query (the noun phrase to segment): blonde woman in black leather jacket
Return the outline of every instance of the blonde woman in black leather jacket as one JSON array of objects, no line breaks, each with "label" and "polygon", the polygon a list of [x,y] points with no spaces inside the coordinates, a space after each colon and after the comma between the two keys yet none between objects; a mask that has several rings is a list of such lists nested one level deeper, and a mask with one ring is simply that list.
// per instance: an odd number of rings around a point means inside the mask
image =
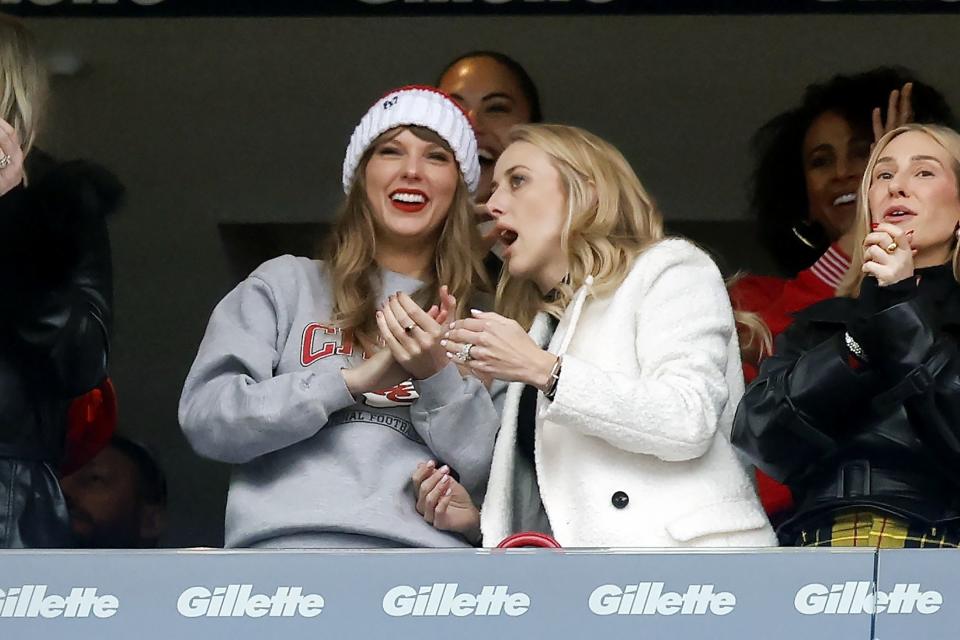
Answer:
[{"label": "blonde woman in black leather jacket", "polygon": [[32,148],[45,94],[45,77],[31,36],[18,21],[0,15],[0,141],[0,271],[6,284],[0,299],[0,548],[61,547],[70,546],[68,513],[54,470],[62,454],[67,408],[71,399],[98,385],[106,374],[111,298],[111,263],[104,215],[117,204],[122,189],[114,177],[103,170],[83,162],[59,164]]},{"label": "blonde woman in black leather jacket", "polygon": [[759,377],[749,387],[736,414],[733,439],[763,471],[788,485],[796,497],[796,511],[778,530],[782,544],[813,546],[956,547],[960,542],[960,385],[960,277],[957,231],[960,227],[960,133],[936,125],[909,125],[893,130],[880,139],[872,153],[859,190],[858,215],[859,234],[852,263],[858,265],[839,292],[846,296],[827,300],[800,312],[793,326],[779,338],[773,356],[764,361]]}]

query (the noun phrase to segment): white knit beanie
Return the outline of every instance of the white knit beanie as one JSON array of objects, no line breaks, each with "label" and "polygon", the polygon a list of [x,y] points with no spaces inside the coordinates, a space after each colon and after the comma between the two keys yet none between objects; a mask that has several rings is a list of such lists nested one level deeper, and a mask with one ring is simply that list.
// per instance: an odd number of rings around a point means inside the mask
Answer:
[{"label": "white knit beanie", "polygon": [[433,87],[417,85],[410,85],[393,90],[374,104],[363,117],[353,132],[345,156],[342,175],[344,192],[349,193],[360,161],[367,148],[379,135],[398,126],[409,125],[421,126],[433,130],[449,144],[454,153],[462,176],[470,192],[475,192],[479,184],[480,169],[476,139],[471,124],[461,107],[447,94]]}]

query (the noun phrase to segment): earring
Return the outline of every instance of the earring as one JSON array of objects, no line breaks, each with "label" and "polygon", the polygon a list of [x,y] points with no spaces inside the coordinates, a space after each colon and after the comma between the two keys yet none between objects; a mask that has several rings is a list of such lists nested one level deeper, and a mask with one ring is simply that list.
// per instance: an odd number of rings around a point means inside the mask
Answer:
[{"label": "earring", "polygon": [[817,247],[813,240],[808,235],[813,231],[813,227],[809,221],[803,221],[792,226],[791,231],[796,238],[804,245],[811,249],[817,249]]}]

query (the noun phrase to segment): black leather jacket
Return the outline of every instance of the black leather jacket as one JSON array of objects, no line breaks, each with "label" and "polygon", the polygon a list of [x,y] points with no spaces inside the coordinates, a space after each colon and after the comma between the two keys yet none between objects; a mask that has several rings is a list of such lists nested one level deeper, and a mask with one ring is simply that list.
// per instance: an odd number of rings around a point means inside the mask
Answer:
[{"label": "black leather jacket", "polygon": [[[960,384],[960,289],[948,265],[918,270],[919,284],[915,277],[881,289],[873,278],[866,278],[859,298],[837,298],[821,302],[797,314],[795,323],[778,339],[775,353],[762,364],[759,376],[746,391],[736,414],[732,440],[763,472],[788,485],[794,494],[797,511],[778,530],[782,541],[791,542],[800,528],[843,508],[864,508],[890,513],[913,523],[931,526],[960,520]],[[846,343],[845,331],[861,346],[866,362],[854,357]]]},{"label": "black leather jacket", "polygon": [[106,375],[112,289],[110,250],[104,216],[118,204],[122,188],[110,173],[82,161],[57,165],[45,155],[32,153],[28,167],[31,186],[14,189],[0,197],[0,271],[6,283],[0,298],[0,548],[69,547],[69,522],[54,469],[60,460],[66,426],[66,412],[71,399],[95,387]]}]

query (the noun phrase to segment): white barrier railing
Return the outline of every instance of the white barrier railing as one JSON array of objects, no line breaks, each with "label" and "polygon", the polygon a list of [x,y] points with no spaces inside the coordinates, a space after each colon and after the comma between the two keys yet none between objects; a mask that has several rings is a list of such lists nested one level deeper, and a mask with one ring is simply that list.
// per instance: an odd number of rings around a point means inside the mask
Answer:
[{"label": "white barrier railing", "polygon": [[794,639],[953,638],[960,625],[960,553],[930,550],[784,549],[754,551],[524,550],[270,551],[0,551],[0,638],[12,640],[55,637],[111,639],[251,638],[314,639],[323,638],[438,638],[453,640],[505,638],[668,638],[672,639],[761,638]]}]

